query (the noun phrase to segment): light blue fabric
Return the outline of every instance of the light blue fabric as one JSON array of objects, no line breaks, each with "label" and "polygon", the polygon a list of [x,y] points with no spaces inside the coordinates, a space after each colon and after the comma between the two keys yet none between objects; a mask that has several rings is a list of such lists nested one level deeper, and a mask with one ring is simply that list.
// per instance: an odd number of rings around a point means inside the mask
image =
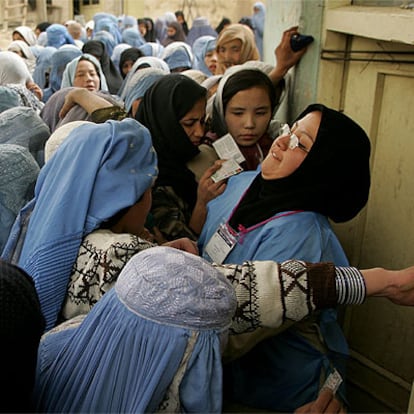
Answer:
[{"label": "light blue fabric", "polygon": [[52,66],[52,55],[58,50],[54,47],[49,46],[42,48],[36,59],[36,65],[32,76],[34,81],[41,89],[45,89],[47,85],[46,84],[46,74],[50,74]]},{"label": "light blue fabric", "polygon": [[129,44],[125,43],[120,43],[114,47],[111,57],[111,59],[118,71],[119,71],[119,68],[120,58],[123,51],[130,48],[131,47]]},{"label": "light blue fabric", "polygon": [[[243,236],[242,243],[238,243],[226,259],[226,263],[241,263],[245,260],[274,260],[279,262],[293,258],[315,262],[334,260],[338,266],[347,266],[347,259],[340,244],[330,226],[328,221],[324,216],[311,212],[302,212],[296,214],[276,219]],[[259,171],[248,171],[233,177],[229,180],[226,191],[208,204],[208,216],[199,239],[199,245],[203,257],[211,261],[203,249],[220,224],[224,223],[229,217],[232,211],[243,194]]]},{"label": "light blue fabric", "polygon": [[[336,312],[328,309],[321,314],[319,324],[322,334],[330,352],[328,356],[321,353],[294,331],[290,329],[274,338],[270,338],[260,344],[242,359],[237,360],[231,364],[232,396],[238,401],[254,407],[286,412],[290,412],[309,401],[316,399],[319,389],[319,376],[322,369],[329,371],[330,361],[343,373],[344,363],[348,350],[345,338],[336,320]],[[271,221],[243,235],[238,243],[226,258],[224,263],[240,264],[247,260],[271,260],[279,262],[293,258],[313,262],[333,262],[338,266],[347,266],[348,262],[345,254],[326,217],[312,212],[299,212],[285,217],[281,212]],[[246,172],[231,177],[224,193],[208,204],[208,216],[199,239],[199,247],[203,257],[211,261],[205,250],[206,245],[220,224],[226,222],[242,196],[257,174],[259,170]]]},{"label": "light blue fabric", "polygon": [[84,53],[79,56],[68,63],[63,73],[62,78],[61,88],[64,88],[74,86],[73,84],[76,72],[76,69],[80,59],[83,58],[88,60],[93,63],[98,70],[98,74],[100,79],[100,90],[104,91],[108,91],[108,87],[106,79],[101,67],[100,61],[92,55],[87,53]]},{"label": "light blue fabric", "polygon": [[171,72],[175,69],[183,67],[190,69],[193,67],[193,63],[194,57],[190,46],[184,42],[176,41],[171,43],[165,47],[163,53],[162,58],[167,64]]},{"label": "light blue fabric", "polygon": [[81,50],[74,45],[64,45],[57,50],[53,54],[51,58],[51,70],[49,78],[49,87],[44,90],[43,102],[47,102],[47,101],[54,92],[58,91],[61,87],[63,73],[65,69],[67,64],[77,57],[81,56],[82,54]]},{"label": "light blue fabric", "polygon": [[108,56],[112,56],[113,51],[116,45],[122,42],[122,38],[118,43],[115,39],[113,35],[109,32],[105,30],[101,30],[101,31],[94,32],[92,39],[93,40],[101,41],[105,44],[105,48],[108,55]]},{"label": "light blue fabric", "polygon": [[127,86],[125,90],[126,94],[124,101],[126,111],[128,112],[131,110],[133,102],[138,99],[142,98],[147,90],[158,80],[162,77],[166,75],[165,71],[155,68],[145,68],[135,72],[128,82]]},{"label": "light blue fabric", "polygon": [[0,113],[6,110],[14,107],[19,105],[19,96],[17,92],[7,86],[0,86]]},{"label": "light blue fabric", "polygon": [[55,47],[57,49],[66,44],[75,44],[75,43],[72,37],[65,26],[60,24],[52,24],[46,29],[47,39],[47,46]]},{"label": "light blue fabric", "polygon": [[208,19],[204,17],[198,17],[194,19],[191,29],[190,29],[186,38],[186,42],[191,46],[193,46],[195,41],[199,38],[203,36],[210,36],[217,37],[217,32],[213,29],[209,23]]},{"label": "light blue fabric", "polygon": [[16,217],[20,210],[33,196],[34,192],[34,188],[39,171],[39,167],[27,148],[13,144],[1,144],[0,147],[0,245],[0,252],[2,251]]},{"label": "light blue fabric", "polygon": [[[93,16],[94,26],[94,38],[95,34],[101,31],[105,31],[111,34],[114,40],[115,44],[121,43],[122,41],[121,33],[118,26],[118,19],[114,15],[107,13],[101,12],[103,13],[97,13]],[[98,40],[97,38],[93,40]]]},{"label": "light blue fabric", "polygon": [[[136,254],[124,267],[114,287],[97,303],[79,326],[46,335],[39,347],[35,393],[38,409],[42,412],[127,412],[134,413],[155,412],[162,402],[166,412],[221,413],[222,389],[221,342],[230,323],[236,307],[235,293],[230,283],[215,269],[199,257],[179,250],[166,247],[155,247]],[[176,388],[171,389],[173,398],[165,399],[168,388],[176,375],[185,354],[188,358],[188,363],[176,379]]]},{"label": "light blue fabric", "polygon": [[153,56],[159,58],[161,58],[164,50],[164,46],[159,43],[155,42],[148,42],[139,47],[139,48],[145,56]]},{"label": "light blue fabric", "polygon": [[167,74],[170,73],[170,69],[165,61],[159,58],[151,56],[144,56],[146,57],[141,57],[137,59],[130,70],[127,75],[124,79],[122,84],[117,94],[122,98],[120,99],[125,99],[127,92],[128,85],[131,79],[138,70],[141,70],[139,66],[145,65],[142,69],[147,68],[154,68],[159,69],[163,71]]},{"label": "light blue fabric", "polygon": [[252,23],[254,31],[256,45],[259,51],[261,59],[263,59],[263,40],[265,20],[265,5],[261,2],[255,2],[253,7],[258,9],[258,12],[253,14],[251,18]]},{"label": "light blue fabric", "polygon": [[120,27],[121,32],[128,28],[137,28],[138,30],[138,24],[137,19],[133,16],[126,15],[122,17],[122,19]]},{"label": "light blue fabric", "polygon": [[137,48],[141,46],[145,43],[145,39],[142,36],[137,28],[128,28],[122,31],[122,42],[126,43],[133,47]]},{"label": "light blue fabric", "polygon": [[27,148],[40,167],[44,165],[44,147],[46,142],[50,135],[49,127],[46,124],[33,108],[23,106],[19,106],[3,111],[0,115],[0,144],[15,144]]},{"label": "light blue fabric", "polygon": [[213,75],[209,70],[204,61],[204,59],[207,53],[216,49],[216,37],[210,36],[202,36],[197,38],[193,44],[194,61],[193,68],[201,71],[209,77]]},{"label": "light blue fabric", "polygon": [[[72,266],[76,258],[82,238],[121,210],[136,203],[146,189],[150,187],[157,173],[156,156],[148,130],[132,118],[121,121],[108,121],[103,124],[89,124],[80,126],[72,131],[53,156],[42,169],[39,175],[32,204],[33,209],[18,264],[34,279],[46,321],[46,330],[54,326],[64,298]],[[17,220],[4,251],[4,255],[10,257],[19,241],[19,228],[22,224]]]},{"label": "light blue fabric", "polygon": [[44,31],[40,33],[38,37],[37,42],[39,46],[43,46],[46,47],[47,45],[47,35],[46,31]]}]

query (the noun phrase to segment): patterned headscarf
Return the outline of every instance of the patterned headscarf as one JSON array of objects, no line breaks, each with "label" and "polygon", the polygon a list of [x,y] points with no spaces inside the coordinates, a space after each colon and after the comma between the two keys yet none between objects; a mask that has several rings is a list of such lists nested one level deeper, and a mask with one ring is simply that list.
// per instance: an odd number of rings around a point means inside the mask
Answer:
[{"label": "patterned headscarf", "polygon": [[[223,275],[200,257],[170,247],[154,247],[138,253],[124,267],[113,289],[104,295],[78,327],[46,336],[39,353],[39,371],[36,395],[40,411],[79,412],[154,412],[161,407],[167,412],[191,412],[220,413],[222,402],[222,378],[221,349],[236,306],[235,291]],[[61,351],[55,352],[58,344]]]},{"label": "patterned headscarf", "polygon": [[0,149],[0,249],[1,252],[7,240],[10,230],[19,211],[34,195],[34,188],[39,171],[39,166],[30,153],[27,148],[14,144],[1,144]]}]

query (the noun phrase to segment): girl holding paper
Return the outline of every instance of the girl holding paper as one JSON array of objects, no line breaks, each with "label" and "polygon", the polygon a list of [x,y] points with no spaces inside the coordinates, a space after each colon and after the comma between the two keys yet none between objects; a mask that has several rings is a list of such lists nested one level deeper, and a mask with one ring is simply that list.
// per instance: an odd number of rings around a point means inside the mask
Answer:
[{"label": "girl holding paper", "polygon": [[[212,132],[218,137],[223,137],[228,134],[232,136],[245,160],[240,163],[244,170],[255,170],[268,153],[273,141],[272,137],[269,133],[269,127],[277,105],[276,91],[269,77],[265,72],[265,65],[253,67],[249,64],[235,66],[229,69],[220,81],[214,100],[211,127]],[[218,145],[217,141],[212,145]]]}]

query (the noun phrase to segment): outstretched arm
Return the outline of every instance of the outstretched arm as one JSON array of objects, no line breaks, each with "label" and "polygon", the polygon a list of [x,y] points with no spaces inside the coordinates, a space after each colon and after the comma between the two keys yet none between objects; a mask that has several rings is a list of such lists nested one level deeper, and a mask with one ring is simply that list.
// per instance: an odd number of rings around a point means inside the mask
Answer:
[{"label": "outstretched arm", "polygon": [[270,261],[249,261],[241,265],[215,265],[228,278],[235,288],[238,299],[238,308],[231,329],[234,334],[251,332],[259,328],[279,328],[285,321],[299,321],[317,310],[333,307],[339,304],[362,304],[367,296],[385,297],[394,303],[399,305],[414,306],[414,266],[399,270],[388,270],[381,268],[376,268],[361,270],[351,267],[336,267],[331,263],[320,263],[314,264],[296,260],[289,260],[281,263]]},{"label": "outstretched arm", "polygon": [[274,85],[277,86],[282,79],[287,73],[289,69],[297,64],[302,56],[306,53],[307,47],[299,51],[293,51],[290,45],[290,40],[293,34],[298,34],[298,26],[295,26],[288,29],[283,33],[282,38],[275,50],[276,65],[269,75]]}]

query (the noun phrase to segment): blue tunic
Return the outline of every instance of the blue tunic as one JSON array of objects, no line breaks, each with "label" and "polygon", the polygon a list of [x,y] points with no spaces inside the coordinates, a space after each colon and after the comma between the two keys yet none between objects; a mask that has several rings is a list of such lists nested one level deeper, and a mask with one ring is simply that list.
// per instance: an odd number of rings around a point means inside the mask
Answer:
[{"label": "blue tunic", "polygon": [[[318,326],[328,350],[324,353],[314,347],[298,330],[293,327],[276,336],[262,342],[246,355],[230,364],[226,371],[229,382],[231,398],[254,407],[280,411],[292,411],[304,404],[317,398],[321,372],[328,374],[334,365],[343,374],[344,357],[348,354],[346,341],[336,319],[336,312],[330,309],[322,312],[317,318]],[[331,261],[340,266],[347,266],[348,262],[345,254],[326,217],[314,212],[286,212],[277,214],[270,220],[250,231],[245,232],[223,262],[239,264],[246,260],[272,260],[280,262],[289,259],[299,259],[311,262]],[[199,239],[199,247],[204,259],[212,260],[205,251],[206,245],[220,225],[226,222],[246,190],[257,174],[257,171],[248,171],[231,178],[224,193],[209,203],[207,219]]]}]

